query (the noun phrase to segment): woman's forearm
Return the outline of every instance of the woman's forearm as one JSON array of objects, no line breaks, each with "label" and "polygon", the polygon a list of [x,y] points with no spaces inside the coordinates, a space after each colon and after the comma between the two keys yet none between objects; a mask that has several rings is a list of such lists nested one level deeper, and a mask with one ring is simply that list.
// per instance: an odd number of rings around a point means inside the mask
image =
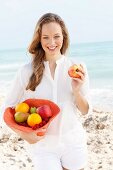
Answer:
[{"label": "woman's forearm", "polygon": [[83,97],[83,94],[82,96],[79,92],[75,94],[74,93],[75,103],[80,112],[84,115],[88,113],[89,107],[87,100]]}]

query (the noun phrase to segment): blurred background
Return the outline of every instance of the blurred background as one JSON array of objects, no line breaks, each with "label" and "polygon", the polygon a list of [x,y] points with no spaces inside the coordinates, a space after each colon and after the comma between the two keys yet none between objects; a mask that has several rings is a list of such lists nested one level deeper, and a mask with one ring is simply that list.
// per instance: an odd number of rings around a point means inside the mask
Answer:
[{"label": "blurred background", "polygon": [[77,0],[70,1],[64,0],[32,0],[0,0],[0,101],[6,96],[12,82],[18,69],[24,64],[30,61],[31,57],[27,50],[32,38],[33,32],[36,24],[38,20],[43,14],[47,12],[51,12],[56,13],[62,17],[65,22],[69,32],[70,38],[70,46],[69,50],[67,54],[68,57],[74,57],[75,61],[84,62],[88,69],[90,80],[91,96],[94,107],[100,109],[100,108],[108,111],[108,109],[113,111],[113,66],[112,68],[113,60],[113,4],[113,0],[102,0],[96,1],[84,0],[86,1],[81,0],[77,1]]}]

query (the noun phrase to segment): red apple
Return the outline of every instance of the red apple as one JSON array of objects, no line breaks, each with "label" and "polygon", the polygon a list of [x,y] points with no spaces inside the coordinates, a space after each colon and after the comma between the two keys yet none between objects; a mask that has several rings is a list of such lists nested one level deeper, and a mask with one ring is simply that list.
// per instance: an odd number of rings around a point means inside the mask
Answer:
[{"label": "red apple", "polygon": [[39,107],[38,107],[36,111],[42,118],[43,119],[48,118],[52,116],[52,112],[50,107],[48,106],[50,105],[43,105]]},{"label": "red apple", "polygon": [[69,76],[73,78],[80,78],[80,75],[76,73],[80,70],[80,66],[75,64],[71,66],[68,71]]}]

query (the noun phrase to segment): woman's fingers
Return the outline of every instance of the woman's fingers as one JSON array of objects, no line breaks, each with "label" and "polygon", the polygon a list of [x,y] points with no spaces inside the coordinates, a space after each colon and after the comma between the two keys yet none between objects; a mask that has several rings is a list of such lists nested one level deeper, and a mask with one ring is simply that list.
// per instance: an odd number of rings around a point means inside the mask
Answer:
[{"label": "woman's fingers", "polygon": [[11,128],[14,132],[18,134],[21,138],[25,140],[29,143],[32,144],[37,142],[42,139],[43,139],[43,136],[37,136],[37,134],[34,130],[34,132],[28,132],[28,133],[12,128]]},{"label": "woman's fingers", "polygon": [[80,72],[84,75],[85,75],[85,71],[83,66],[84,65],[80,64]]},{"label": "woman's fingers", "polygon": [[77,78],[72,78],[77,81],[82,81],[80,80],[84,81],[85,77],[85,74],[81,73],[83,72],[78,71],[77,74],[81,77]]}]

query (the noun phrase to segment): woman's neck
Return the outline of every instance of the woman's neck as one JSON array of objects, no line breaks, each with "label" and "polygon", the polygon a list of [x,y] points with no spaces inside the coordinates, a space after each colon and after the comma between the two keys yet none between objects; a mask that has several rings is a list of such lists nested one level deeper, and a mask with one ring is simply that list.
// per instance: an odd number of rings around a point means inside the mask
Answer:
[{"label": "woman's neck", "polygon": [[49,61],[49,63],[56,63],[57,60],[61,58],[61,54],[57,55],[46,56],[46,61]]}]

